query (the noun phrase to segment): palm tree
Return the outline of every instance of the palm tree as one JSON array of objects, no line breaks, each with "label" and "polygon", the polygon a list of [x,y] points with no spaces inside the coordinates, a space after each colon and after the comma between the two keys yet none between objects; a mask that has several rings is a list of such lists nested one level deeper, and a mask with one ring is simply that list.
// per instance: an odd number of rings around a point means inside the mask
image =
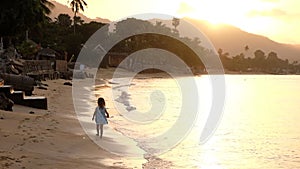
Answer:
[{"label": "palm tree", "polygon": [[11,44],[11,40],[25,31],[28,32],[28,30],[36,28],[40,28],[41,25],[48,22],[51,19],[47,16],[51,11],[54,6],[52,3],[47,0],[28,0],[24,1],[14,0],[2,0],[0,7],[0,33],[5,39],[7,38],[9,44]]},{"label": "palm tree", "polygon": [[175,18],[175,16],[172,20],[172,24],[174,27],[176,31],[177,29],[177,27],[180,23],[180,19],[179,18]]},{"label": "palm tree", "polygon": [[[30,21],[36,23],[36,25],[39,29],[41,28],[41,24],[43,24],[47,23],[51,21],[51,17],[50,19],[49,14],[51,14],[51,9],[52,9],[56,6],[51,2],[50,2],[47,0],[40,0],[38,1],[32,1],[33,3],[32,5],[34,10],[37,10],[32,15],[34,19],[30,19],[33,21]],[[26,35],[26,40],[28,40],[28,33],[29,29],[27,26]],[[34,21],[37,17],[39,19],[36,21]]]},{"label": "palm tree", "polygon": [[73,22],[74,26],[73,24],[74,28],[74,35],[75,33],[76,18],[75,20],[76,16],[77,18],[77,13],[80,11],[84,11],[84,6],[87,6],[87,3],[83,0],[72,0],[70,3],[70,5],[72,9],[73,13],[74,12]]},{"label": "palm tree", "polygon": [[175,16],[172,20],[172,25],[173,25],[175,29],[173,29],[174,33],[179,34],[179,30],[178,32],[177,27],[180,23],[180,19],[179,18],[175,18]]},{"label": "palm tree", "polygon": [[53,9],[55,7],[53,3],[48,1],[49,0],[40,0],[41,4],[41,7],[46,15],[49,15],[51,13],[51,9]]}]

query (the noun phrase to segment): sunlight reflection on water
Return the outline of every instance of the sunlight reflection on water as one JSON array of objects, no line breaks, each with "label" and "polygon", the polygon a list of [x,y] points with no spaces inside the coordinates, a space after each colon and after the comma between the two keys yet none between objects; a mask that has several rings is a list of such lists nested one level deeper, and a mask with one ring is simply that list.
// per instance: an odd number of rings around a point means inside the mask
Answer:
[{"label": "sunlight reflection on water", "polygon": [[[198,121],[189,135],[178,145],[174,148],[159,156],[164,160],[173,162],[175,168],[206,168],[210,169],[229,168],[300,168],[300,104],[300,76],[251,75],[226,75],[226,86],[227,94],[223,117],[217,131],[209,141],[203,145],[199,145],[199,138],[205,121],[210,108],[212,99],[210,83],[207,76],[202,76],[198,78],[200,99],[199,108],[199,116]],[[117,123],[122,131],[127,135],[137,140],[142,137],[151,137],[156,134],[163,132],[170,127],[174,123],[180,110],[180,90],[173,79],[156,79],[136,79],[132,82],[136,84],[130,87],[131,102],[136,108],[146,112],[150,107],[148,97],[152,90],[159,90],[163,91],[168,101],[165,113],[156,122],[142,126],[128,122],[119,118]]]},{"label": "sunlight reflection on water", "polygon": [[201,147],[202,151],[199,154],[200,168],[205,168],[207,154],[214,159],[213,165],[217,164],[223,168],[300,168],[300,122],[299,124],[300,116],[300,98],[299,96],[300,88],[299,84],[300,80],[300,76],[278,76],[252,75],[248,76],[234,75],[226,75],[227,99],[222,121],[217,131],[210,141]]}]

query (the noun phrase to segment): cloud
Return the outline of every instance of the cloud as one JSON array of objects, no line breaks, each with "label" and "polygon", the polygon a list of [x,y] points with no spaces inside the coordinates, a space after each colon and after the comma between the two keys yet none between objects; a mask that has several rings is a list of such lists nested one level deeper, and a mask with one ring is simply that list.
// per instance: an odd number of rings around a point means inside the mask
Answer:
[{"label": "cloud", "polygon": [[264,11],[253,10],[247,13],[247,16],[252,17],[262,17],[260,16],[267,17],[284,17],[288,15],[289,14],[285,11],[277,8],[275,8],[271,10],[262,10]]},{"label": "cloud", "polygon": [[178,9],[177,10],[178,15],[179,14],[183,14],[184,15],[185,14],[192,13],[197,10],[192,6],[184,2],[181,2]]},{"label": "cloud", "polygon": [[251,18],[267,17],[271,18],[275,20],[280,20],[284,22],[288,22],[292,23],[294,22],[298,22],[300,17],[300,13],[298,12],[294,13],[296,12],[287,11],[277,8],[273,8],[275,9],[267,10],[252,10],[245,15]]},{"label": "cloud", "polygon": [[266,2],[275,3],[280,2],[280,0],[259,0],[262,2]]}]

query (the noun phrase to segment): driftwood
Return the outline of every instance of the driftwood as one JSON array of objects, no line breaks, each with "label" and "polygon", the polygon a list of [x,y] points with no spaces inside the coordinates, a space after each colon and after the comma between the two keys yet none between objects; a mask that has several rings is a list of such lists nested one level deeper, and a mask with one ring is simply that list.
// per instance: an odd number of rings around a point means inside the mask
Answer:
[{"label": "driftwood", "polygon": [[0,73],[6,73],[17,74],[21,74],[23,71],[23,64],[24,60],[20,59],[20,56],[13,47],[11,47],[7,49],[2,53],[0,55],[0,64],[1,68],[0,69]]},{"label": "driftwood", "polygon": [[12,111],[12,108],[14,104],[14,102],[8,98],[6,96],[4,93],[0,93],[0,109],[3,110],[8,111]]},{"label": "driftwood", "polygon": [[26,95],[32,95],[32,91],[34,90],[34,86],[36,86],[36,83],[34,79],[30,77],[22,75],[17,75],[2,73],[1,75],[0,73],[0,78],[4,79],[5,85],[12,85],[14,89],[15,90],[24,91]]},{"label": "driftwood", "polygon": [[10,72],[17,75],[21,73],[13,66],[15,65],[9,65],[8,68],[9,72]]},{"label": "driftwood", "polygon": [[25,60],[19,59],[12,59],[10,62],[11,65],[17,70],[18,70],[19,74],[24,73],[24,66]]},{"label": "driftwood", "polygon": [[16,60],[18,59],[13,59],[12,58],[11,63],[16,66],[23,67],[24,65],[25,60],[20,59]]}]

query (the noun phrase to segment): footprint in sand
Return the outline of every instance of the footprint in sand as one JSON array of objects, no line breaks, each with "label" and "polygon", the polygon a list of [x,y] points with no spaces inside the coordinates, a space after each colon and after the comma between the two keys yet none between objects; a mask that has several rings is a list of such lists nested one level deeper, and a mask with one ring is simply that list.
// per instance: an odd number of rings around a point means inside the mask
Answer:
[{"label": "footprint in sand", "polygon": [[7,168],[13,165],[15,160],[16,159],[10,156],[13,156],[9,153],[10,154],[4,153],[2,153],[4,154],[0,156],[0,161],[1,167],[6,168]]},{"label": "footprint in sand", "polygon": [[115,166],[119,166],[117,167],[121,166],[124,166],[124,163],[122,162],[114,162],[113,165]]},{"label": "footprint in sand", "polygon": [[[14,148],[20,147],[28,143],[36,143],[45,142],[43,141],[47,138],[45,137],[53,137],[51,136],[52,130],[56,127],[52,126],[56,124],[59,123],[55,120],[48,117],[50,115],[48,114],[41,116],[36,116],[36,117],[32,119],[28,118],[23,119],[19,124],[18,129],[22,129],[20,130],[23,132],[19,133],[22,137],[23,135],[23,141],[22,143],[15,146]],[[39,137],[35,134],[41,135],[43,136]],[[34,134],[33,132],[34,130]]]},{"label": "footprint in sand", "polygon": [[14,156],[10,153],[3,153],[3,155],[0,155],[0,166],[3,168],[8,168],[12,167],[15,168],[17,167],[14,165],[20,166],[16,168],[24,168],[26,167],[21,167],[21,163],[28,157],[23,155],[20,157],[11,157]]}]

